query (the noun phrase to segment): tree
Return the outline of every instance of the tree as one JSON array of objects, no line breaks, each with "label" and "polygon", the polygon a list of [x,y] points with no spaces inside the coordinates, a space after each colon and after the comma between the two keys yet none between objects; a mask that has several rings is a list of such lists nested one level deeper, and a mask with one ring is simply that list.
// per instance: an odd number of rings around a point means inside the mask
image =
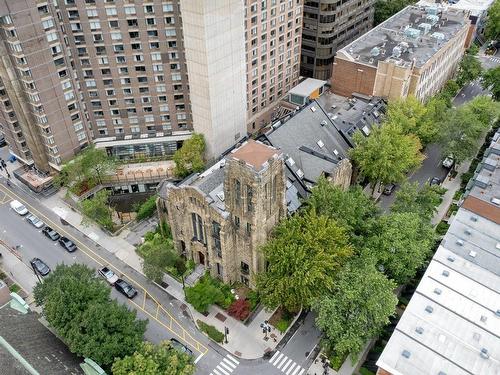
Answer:
[{"label": "tree", "polygon": [[108,365],[112,364],[115,358],[131,354],[137,349],[142,342],[147,323],[147,320],[136,320],[136,310],[130,310],[124,305],[118,304],[116,300],[109,301],[108,299],[107,303],[92,303],[88,307],[70,327],[64,338],[71,351],[78,354],[92,359],[98,363],[104,365]]},{"label": "tree", "polygon": [[459,65],[457,77],[456,81],[460,87],[465,85],[471,82],[481,76],[482,71],[482,67],[480,62],[477,58],[473,53],[466,53],[462,59]]},{"label": "tree", "polygon": [[112,210],[108,203],[109,197],[111,193],[107,189],[103,189],[98,192],[91,198],[85,199],[80,202],[80,207],[83,217],[82,224],[87,224],[94,222],[111,231],[113,230],[114,226],[112,218]]},{"label": "tree", "polygon": [[439,191],[439,187],[426,184],[420,189],[418,183],[404,183],[396,194],[396,198],[391,208],[391,212],[402,213],[418,213],[422,218],[422,219],[430,221],[436,211],[436,207],[440,204],[441,200]]},{"label": "tree", "polygon": [[420,152],[421,144],[419,140],[416,136],[409,134],[404,134],[398,125],[391,123],[385,123],[379,127],[375,127],[369,137],[365,137],[361,132],[357,132],[354,136],[356,147],[351,150],[350,154],[361,174],[367,178],[370,182],[374,193],[376,186],[380,183],[385,184],[403,181],[409,171],[415,168],[420,164],[424,157]]},{"label": "tree", "polygon": [[221,303],[224,299],[224,295],[220,289],[212,283],[209,276],[205,275],[204,277],[200,278],[198,282],[192,287],[185,288],[186,301],[192,305],[197,311],[202,313],[206,313],[211,305],[215,303]]},{"label": "tree", "polygon": [[375,8],[374,23],[375,26],[381,23],[407,6],[416,3],[417,0],[377,0],[375,4]]},{"label": "tree", "polygon": [[136,219],[138,220],[142,220],[150,217],[154,215],[156,211],[156,201],[157,197],[156,195],[152,195],[145,201],[136,208],[137,211],[137,215]]},{"label": "tree", "polygon": [[334,219],[318,215],[313,210],[297,214],[281,222],[276,228],[271,239],[261,249],[268,265],[267,271],[258,275],[257,280],[257,289],[265,306],[272,308],[281,305],[290,312],[298,311],[301,307],[308,308],[315,299],[333,290],[335,275],[351,255],[353,251],[348,241],[346,230],[339,225]]},{"label": "tree", "polygon": [[350,354],[352,361],[355,361],[367,341],[379,334],[384,326],[389,323],[389,317],[394,316],[397,299],[394,293],[396,285],[392,280],[388,280],[386,276],[376,270],[372,263],[360,259],[356,259],[345,266],[340,273],[332,294],[322,296],[314,303],[313,308],[318,314],[316,324],[325,334],[328,345],[334,348],[336,353],[341,356]]},{"label": "tree", "polygon": [[164,273],[168,267],[176,267],[181,259],[179,255],[174,248],[172,239],[164,237],[156,233],[151,241],[147,241],[141,246],[139,251],[143,259],[143,270],[145,274],[149,279],[157,282],[162,280]]},{"label": "tree", "polygon": [[485,36],[490,40],[498,40],[500,37],[500,0],[495,0],[493,4],[489,7],[487,21],[485,31]]},{"label": "tree", "polygon": [[490,126],[491,122],[498,114],[498,103],[492,101],[488,98],[482,97],[477,97],[470,102],[460,107],[449,112],[447,119],[443,122],[439,141],[443,148],[443,156],[451,155],[458,165],[475,154],[479,146],[478,142],[481,136]]},{"label": "tree", "polygon": [[205,165],[204,161],[205,143],[203,134],[193,133],[192,136],[183,143],[182,147],[175,152],[173,159],[176,164],[175,171],[176,176],[183,178],[191,173],[204,171]]},{"label": "tree", "polygon": [[365,195],[360,186],[354,186],[345,191],[339,187],[332,185],[326,178],[322,177],[318,181],[317,185],[312,189],[312,193],[305,203],[305,207],[311,209],[318,215],[323,215],[335,220],[345,228],[350,237],[351,242],[362,241],[364,236],[368,234],[375,218],[378,214],[379,210],[374,201]]},{"label": "tree", "polygon": [[422,266],[429,255],[435,240],[434,230],[429,222],[422,219],[418,213],[403,212],[403,213],[394,212],[387,215],[381,216],[377,224],[378,228],[372,238],[368,239],[369,247],[368,253],[376,259],[378,264],[382,265],[388,277],[394,280],[399,284],[404,284],[414,277],[418,269]]},{"label": "tree", "polygon": [[[423,104],[413,96],[410,96],[405,99],[400,99],[389,103],[387,111],[387,123],[399,124],[402,128],[405,134],[413,134],[417,136],[423,145],[433,142],[436,138],[439,131],[435,118],[427,115],[428,109],[428,105]],[[438,103],[433,103],[434,105]]]},{"label": "tree", "polygon": [[84,182],[91,186],[102,183],[102,178],[104,175],[112,173],[116,168],[116,164],[115,160],[107,155],[105,150],[96,148],[93,146],[89,146],[81,152],[74,158],[64,165],[58,177],[57,182],[60,186],[66,186],[70,187],[76,184],[77,185],[84,183]]},{"label": "tree", "polygon": [[497,68],[490,69],[483,73],[482,81],[482,85],[484,89],[490,89],[495,100],[500,100],[500,66],[495,67]]},{"label": "tree", "polygon": [[451,107],[451,100],[456,96],[460,89],[460,87],[456,81],[457,80],[448,80],[445,84],[441,91],[441,92],[434,96],[436,98],[442,99],[447,105],[447,107]]},{"label": "tree", "polygon": [[36,304],[43,307],[43,314],[49,323],[68,346],[70,350],[78,355],[91,358],[101,365],[111,364],[114,358],[132,353],[142,340],[146,325],[146,321],[137,321],[135,312],[130,311],[125,307],[110,299],[110,289],[101,279],[97,278],[95,271],[82,264],[74,264],[70,266],[60,265],[42,282],[35,285],[34,294]]},{"label": "tree", "polygon": [[147,342],[143,342],[137,350],[133,354],[117,360],[113,363],[112,370],[113,375],[131,375],[135,374],[148,375],[190,375],[194,374],[195,368],[190,357],[186,354],[174,349],[169,341],[164,341],[157,345]]}]

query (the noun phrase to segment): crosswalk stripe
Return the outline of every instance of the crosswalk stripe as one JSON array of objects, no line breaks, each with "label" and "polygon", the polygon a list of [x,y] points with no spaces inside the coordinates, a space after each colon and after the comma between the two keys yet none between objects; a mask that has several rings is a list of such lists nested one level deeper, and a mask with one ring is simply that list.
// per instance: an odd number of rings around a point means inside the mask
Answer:
[{"label": "crosswalk stripe", "polygon": [[277,351],[276,352],[272,357],[269,362],[272,362],[280,353],[281,352]]},{"label": "crosswalk stripe", "polygon": [[283,372],[285,372],[288,367],[292,362],[292,359],[290,359],[281,370]]},{"label": "crosswalk stripe", "polygon": [[277,367],[279,370],[287,360],[288,358],[286,355],[282,361],[281,361]]},{"label": "crosswalk stripe", "polygon": [[237,366],[240,362],[233,357],[228,354],[228,355],[225,356],[232,361],[233,361]]},{"label": "crosswalk stripe", "polygon": [[230,367],[230,366],[223,362],[221,362],[220,361],[219,366],[221,366],[225,369],[226,369],[230,372],[234,371],[232,370],[234,369]]},{"label": "crosswalk stripe", "polygon": [[301,368],[302,367],[298,366],[297,367],[294,371],[292,375],[297,375],[297,374]]},{"label": "crosswalk stripe", "polygon": [[215,369],[213,369],[213,372],[217,375],[222,375]]},{"label": "crosswalk stripe", "polygon": [[272,362],[273,367],[274,366],[276,366],[276,365],[281,359],[284,355],[285,354],[281,353],[280,354],[277,359],[276,358],[274,362]]},{"label": "crosswalk stripe", "polygon": [[286,373],[286,375],[289,375],[293,369],[294,369],[297,364],[294,362],[292,364]]},{"label": "crosswalk stripe", "polygon": [[223,362],[228,365],[233,369],[237,367],[237,365],[233,362],[225,358],[224,357]]},{"label": "crosswalk stripe", "polygon": [[304,373],[305,369],[302,369],[299,373],[298,375],[302,375]]},{"label": "crosswalk stripe", "polygon": [[230,373],[225,370],[221,367],[220,366],[219,364],[216,368],[224,374],[226,375],[230,375]]}]

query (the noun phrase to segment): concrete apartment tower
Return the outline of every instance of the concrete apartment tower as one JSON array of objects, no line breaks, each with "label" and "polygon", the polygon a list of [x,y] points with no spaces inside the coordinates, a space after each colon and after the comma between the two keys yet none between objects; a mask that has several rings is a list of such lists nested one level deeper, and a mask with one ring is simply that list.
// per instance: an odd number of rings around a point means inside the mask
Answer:
[{"label": "concrete apartment tower", "polygon": [[337,51],[371,29],[373,25],[375,0],[314,0],[305,2],[304,9],[304,17],[302,39],[301,66],[301,75],[323,80],[330,79],[334,57]]},{"label": "concrete apartment tower", "polygon": [[246,72],[245,53],[244,6],[242,0],[180,0],[183,23],[184,40],[190,91],[194,129],[197,132],[204,134],[207,145],[207,157],[212,158],[216,157],[231,147],[246,134],[246,95],[245,76]]}]

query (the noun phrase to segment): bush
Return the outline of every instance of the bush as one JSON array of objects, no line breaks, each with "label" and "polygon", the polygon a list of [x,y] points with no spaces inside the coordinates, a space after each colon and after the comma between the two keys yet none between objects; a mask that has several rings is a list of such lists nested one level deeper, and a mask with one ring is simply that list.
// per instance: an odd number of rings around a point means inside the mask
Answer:
[{"label": "bush", "polygon": [[290,320],[283,318],[277,322],[276,327],[281,333],[284,333],[288,328],[290,326],[291,320]]},{"label": "bush", "polygon": [[137,211],[137,220],[142,220],[150,217],[153,216],[156,211],[156,195],[153,195],[140,205]]},{"label": "bush", "polygon": [[251,309],[250,308],[251,305],[249,301],[244,299],[240,299],[235,301],[231,304],[227,310],[228,314],[233,317],[241,321],[245,320],[250,314]]},{"label": "bush", "polygon": [[20,291],[21,290],[20,286],[16,284],[12,284],[9,288],[10,292],[16,293]]},{"label": "bush", "polygon": [[260,298],[259,294],[255,291],[254,290],[250,290],[247,295],[247,300],[249,301],[250,305],[250,311],[256,310],[255,309],[260,302]]},{"label": "bush", "polygon": [[205,323],[200,320],[197,320],[197,323],[201,330],[207,334],[211,339],[219,343],[222,343],[224,339],[224,333],[220,332],[217,328],[211,325]]},{"label": "bush", "polygon": [[445,221],[441,221],[436,227],[436,233],[439,235],[445,235],[450,225],[446,222]]},{"label": "bush", "polygon": [[359,373],[362,375],[375,375],[375,373],[363,367],[362,366],[359,370]]},{"label": "bush", "polygon": [[211,305],[215,303],[221,303],[224,299],[224,295],[220,289],[215,286],[211,279],[209,275],[205,275],[192,287],[188,287],[185,289],[186,301],[192,305],[198,312],[202,313],[206,313]]}]

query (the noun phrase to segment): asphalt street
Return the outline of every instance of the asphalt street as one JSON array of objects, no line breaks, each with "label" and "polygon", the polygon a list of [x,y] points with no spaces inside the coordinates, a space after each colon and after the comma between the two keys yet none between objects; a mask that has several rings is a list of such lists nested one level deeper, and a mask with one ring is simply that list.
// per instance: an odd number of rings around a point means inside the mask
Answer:
[{"label": "asphalt street", "polygon": [[[95,269],[107,264],[119,275],[132,283],[140,293],[131,301],[112,288],[111,296],[128,307],[137,311],[138,318],[149,320],[145,337],[149,341],[157,343],[174,337],[190,347],[196,359],[197,374],[227,375],[286,374],[283,368],[292,369],[288,375],[303,375],[311,359],[303,355],[309,350],[308,346],[317,345],[319,332],[312,324],[312,318],[306,321],[290,341],[290,351],[287,344],[282,352],[284,358],[274,365],[267,359],[246,360],[238,359],[210,340],[197,330],[189,314],[181,303],[151,283],[140,273],[136,271],[69,225],[43,206],[31,195],[16,186],[8,188],[5,183],[5,178],[0,177],[0,239],[12,247],[19,245],[22,260],[26,265],[26,272],[33,272],[29,263],[34,256],[42,259],[53,270],[59,264],[81,263]],[[20,201],[33,213],[59,233],[73,240],[79,248],[75,253],[68,253],[57,243],[45,237],[40,230],[30,224],[10,208],[9,203],[13,199]],[[151,297],[175,318],[170,321],[164,317],[155,319],[154,309],[143,308],[143,303],[152,305]]]}]

